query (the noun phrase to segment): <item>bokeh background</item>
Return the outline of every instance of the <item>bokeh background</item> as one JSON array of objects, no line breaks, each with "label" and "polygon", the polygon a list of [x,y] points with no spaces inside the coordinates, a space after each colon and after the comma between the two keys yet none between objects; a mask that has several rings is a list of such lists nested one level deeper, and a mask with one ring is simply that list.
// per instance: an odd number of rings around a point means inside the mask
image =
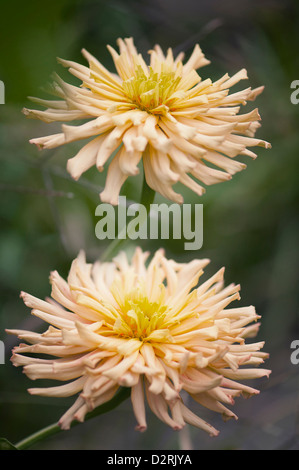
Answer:
[{"label": "bokeh background", "polygon": [[[105,176],[91,169],[75,184],[64,169],[67,159],[74,155],[79,146],[73,144],[57,150],[40,152],[28,143],[29,138],[54,133],[59,127],[25,119],[21,111],[24,106],[30,106],[27,96],[44,96],[42,89],[54,70],[70,81],[74,80],[56,61],[57,56],[85,63],[80,51],[84,46],[110,69],[113,65],[105,44],[116,45],[116,38],[133,36],[138,49],[145,54],[155,44],[189,54],[197,41],[212,63],[201,71],[203,77],[218,78],[227,72],[231,75],[244,67],[248,70],[250,87],[265,85],[265,90],[254,105],[259,107],[263,125],[257,135],[273,144],[272,150],[258,149],[259,157],[254,161],[244,160],[248,165],[247,170],[236,175],[232,181],[211,187],[201,199],[182,187],[186,201],[204,204],[204,244],[197,252],[184,252],[183,243],[176,241],[142,241],[141,246],[152,251],[161,246],[165,247],[167,256],[180,260],[204,257],[212,259],[207,275],[226,265],[226,282],[241,283],[241,305],[254,304],[263,319],[258,339],[266,341],[265,350],[271,354],[265,366],[273,370],[269,380],[263,379],[251,384],[261,389],[261,394],[249,400],[237,399],[233,410],[240,420],[225,423],[213,413],[203,409],[198,412],[222,432],[213,440],[200,430],[188,429],[182,433],[175,433],[148,413],[148,432],[140,435],[134,431],[135,422],[129,400],[108,415],[104,415],[36,445],[35,449],[251,449],[299,449],[298,421],[299,411],[299,366],[291,363],[291,342],[299,338],[298,309],[299,221],[298,217],[299,189],[299,107],[290,103],[291,82],[299,78],[299,3],[295,0],[225,0],[134,0],[53,0],[49,2],[12,0],[1,4],[0,29],[0,78],[5,84],[5,104],[0,105],[0,284],[0,339],[5,342],[6,360],[0,367],[0,435],[14,443],[31,433],[58,420],[73,399],[31,397],[26,390],[32,384],[19,369],[10,364],[11,348],[18,343],[16,338],[6,335],[5,328],[42,329],[42,323],[32,316],[19,297],[21,289],[42,298],[50,294],[49,271],[56,269],[66,277],[72,259],[82,247],[92,262],[107,248],[107,243],[98,241],[95,235],[95,211]],[[133,200],[138,200],[141,178],[129,179],[121,192]]]}]

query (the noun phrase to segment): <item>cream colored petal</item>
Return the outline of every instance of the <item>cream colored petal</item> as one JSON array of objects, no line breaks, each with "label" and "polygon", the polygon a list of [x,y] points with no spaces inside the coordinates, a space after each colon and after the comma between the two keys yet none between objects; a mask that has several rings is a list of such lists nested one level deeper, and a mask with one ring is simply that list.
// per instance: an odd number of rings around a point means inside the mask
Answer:
[{"label": "cream colored petal", "polygon": [[60,134],[56,134],[44,137],[32,139],[31,138],[29,142],[32,144],[35,144],[40,150],[45,149],[50,149],[55,148],[64,144],[65,142],[65,137],[64,133],[58,133]]},{"label": "cream colored petal", "polygon": [[113,380],[118,381],[120,377],[128,371],[133,365],[136,361],[139,354],[138,350],[136,352],[132,354],[132,355],[125,358],[116,366],[107,371],[104,372],[104,375],[109,378]]},{"label": "cream colored petal", "polygon": [[25,108],[24,107],[23,112],[26,117],[35,119],[39,119],[47,123],[50,123],[58,121],[71,121],[79,119],[84,119],[89,116],[85,112],[81,110],[77,110],[73,109],[67,110],[50,109],[45,111],[33,110]]},{"label": "cream colored petal", "polygon": [[113,152],[118,149],[122,143],[122,138],[125,131],[131,126],[130,122],[123,125],[115,127],[112,131],[107,134],[105,139],[101,145],[98,152],[96,160],[96,165],[99,171],[102,171],[104,165]]},{"label": "cream colored petal", "polygon": [[179,194],[175,192],[172,188],[171,184],[162,183],[157,177],[153,168],[151,158],[148,151],[145,151],[143,157],[143,161],[145,176],[147,183],[150,187],[164,196],[168,199],[180,204],[184,203],[183,202],[183,197]]},{"label": "cream colored petal", "polygon": [[120,157],[120,152],[115,156],[109,166],[107,174],[105,186],[104,190],[100,193],[100,197],[102,202],[106,202],[114,205],[118,205],[118,199],[121,188],[128,176],[124,173],[122,171],[120,167],[119,161]]},{"label": "cream colored petal", "polygon": [[205,431],[212,437],[218,436],[219,432],[218,430],[217,430],[212,426],[197,416],[192,412],[182,403],[181,404],[182,414],[185,421],[190,424],[204,430]]},{"label": "cream colored petal", "polygon": [[75,402],[69,409],[60,419],[58,424],[63,430],[67,430],[70,429],[71,424],[74,419],[75,414],[84,404],[85,403],[83,398],[79,396]]},{"label": "cream colored petal", "polygon": [[148,403],[150,407],[153,412],[160,420],[164,422],[168,425],[173,429],[176,430],[180,430],[182,427],[181,423],[176,422],[172,419],[168,413],[167,406],[167,404],[165,400],[161,395],[157,395],[150,392],[146,386],[146,394]]},{"label": "cream colored petal", "polygon": [[188,73],[190,70],[199,68],[209,64],[211,62],[210,61],[206,59],[199,45],[197,43],[187,63],[185,64],[183,68],[184,74]]},{"label": "cream colored petal", "polygon": [[103,115],[93,120],[79,126],[72,126],[62,125],[62,129],[64,133],[65,137],[66,143],[68,143],[87,138],[104,133],[114,127],[114,125],[110,117],[110,116]]},{"label": "cream colored petal", "polygon": [[131,398],[133,409],[138,425],[136,428],[138,431],[143,432],[147,429],[146,416],[144,399],[143,380],[140,378],[137,384],[134,386],[132,388],[131,394]]},{"label": "cream colored petal", "polygon": [[236,173],[245,169],[246,169],[247,165],[243,163],[229,158],[216,152],[208,151],[203,158],[207,161],[223,169],[232,175]]},{"label": "cream colored petal", "polygon": [[259,378],[266,376],[268,378],[271,372],[270,370],[264,369],[247,369],[243,368],[245,369],[238,369],[237,371],[233,371],[229,369],[218,369],[218,372],[229,379],[236,380],[241,380]]},{"label": "cream colored petal", "polygon": [[68,397],[73,395],[81,391],[87,378],[81,377],[76,380],[65,385],[55,387],[39,388],[31,388],[27,391],[32,395],[47,396],[64,397]]},{"label": "cream colored petal", "polygon": [[96,164],[97,157],[98,151],[102,143],[106,136],[106,134],[104,134],[94,139],[83,147],[77,154],[76,156],[68,160],[67,166],[67,170],[75,180],[78,180],[82,174]]}]

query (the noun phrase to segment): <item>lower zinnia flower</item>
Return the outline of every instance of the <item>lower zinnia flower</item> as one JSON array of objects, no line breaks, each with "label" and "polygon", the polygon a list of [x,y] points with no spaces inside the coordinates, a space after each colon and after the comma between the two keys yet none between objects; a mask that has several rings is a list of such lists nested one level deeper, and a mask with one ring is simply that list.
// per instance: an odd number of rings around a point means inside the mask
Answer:
[{"label": "lower zinnia flower", "polygon": [[[42,334],[28,331],[7,330],[31,345],[22,343],[13,350],[12,362],[16,366],[24,366],[24,372],[31,379],[51,379],[68,382],[57,387],[28,389],[34,395],[64,397],[78,394],[75,404],[60,418],[59,425],[68,430],[73,420],[83,421],[87,413],[111,399],[120,387],[130,387],[132,404],[139,431],[146,430],[145,395],[150,408],[158,418],[177,431],[187,423],[197,426],[213,436],[218,434],[217,430],[193,413],[183,402],[180,392],[184,390],[197,402],[207,408],[222,414],[225,419],[237,416],[225,406],[233,404],[234,398],[241,394],[247,396],[258,394],[258,390],[242,384],[238,380],[258,378],[269,375],[270,371],[256,368],[268,354],[260,352],[264,342],[246,344],[245,338],[253,335],[258,331],[257,315],[253,306],[232,308],[226,308],[233,301],[239,299],[239,286],[233,284],[223,288],[223,268],[198,287],[198,280],[209,260],[194,260],[188,263],[179,263],[165,258],[162,250],[157,251],[150,263],[146,265],[148,254],[137,248],[130,263],[123,251],[111,262],[88,264],[82,251],[73,262],[66,282],[56,271],[51,274],[52,299],[41,300],[26,293],[21,294],[26,305],[33,309],[32,313],[48,323],[50,327]],[[51,359],[32,357],[32,353],[55,356]]]}]

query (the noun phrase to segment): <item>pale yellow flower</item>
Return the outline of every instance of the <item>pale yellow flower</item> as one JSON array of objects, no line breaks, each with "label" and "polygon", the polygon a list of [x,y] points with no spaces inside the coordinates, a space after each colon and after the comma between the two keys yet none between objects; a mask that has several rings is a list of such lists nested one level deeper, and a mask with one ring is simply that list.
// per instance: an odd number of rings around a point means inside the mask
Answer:
[{"label": "pale yellow flower", "polygon": [[[235,396],[250,396],[260,392],[238,381],[268,376],[271,371],[255,367],[262,363],[267,354],[261,352],[264,342],[246,343],[245,338],[254,335],[258,331],[257,315],[253,306],[227,308],[232,301],[239,299],[239,286],[233,284],[223,288],[223,269],[198,286],[198,280],[209,260],[194,260],[188,263],[178,263],[165,257],[162,250],[157,251],[151,261],[147,263],[148,254],[137,247],[130,263],[123,251],[111,262],[88,264],[82,251],[73,262],[66,282],[56,271],[51,274],[52,299],[40,300],[26,293],[21,294],[26,305],[32,309],[33,314],[51,325],[43,334],[19,330],[7,330],[29,344],[22,343],[14,349],[12,359],[14,366],[23,366],[25,374],[31,379],[51,379],[66,382],[62,385],[48,388],[33,388],[28,391],[34,395],[64,397],[78,394],[76,401],[60,420],[60,427],[68,430],[73,420],[83,421],[87,413],[111,399],[120,387],[130,387],[132,405],[140,432],[146,429],[146,401],[154,414],[173,429],[180,430],[187,422],[202,429],[214,436],[218,434],[217,430],[198,416],[185,405],[180,394],[184,390],[201,406],[222,414],[225,419],[237,416],[226,406],[233,404]],[[54,357],[50,359],[33,357],[35,353]]]},{"label": "pale yellow flower", "polygon": [[61,133],[30,140],[39,147],[48,149],[79,140],[92,138],[76,156],[68,160],[67,169],[76,181],[83,173],[95,165],[100,172],[111,155],[116,152],[109,166],[104,190],[101,194],[101,201],[118,204],[118,197],[121,187],[128,177],[140,173],[138,164],[142,160],[147,184],[169,200],[182,203],[183,197],[172,189],[174,184],[180,182],[199,195],[203,194],[205,190],[196,180],[208,185],[231,179],[232,175],[247,167],[234,158],[239,155],[257,157],[248,147],[257,146],[270,147],[269,143],[253,137],[259,126],[260,117],[257,108],[245,114],[239,114],[241,105],[253,100],[262,92],[263,87],[255,89],[248,88],[230,94],[230,88],[247,77],[246,69],[241,70],[231,77],[227,74],[215,82],[208,78],[203,80],[196,70],[209,63],[197,44],[188,61],[183,65],[183,52],[174,58],[171,48],[164,55],[159,45],[150,51],[149,67],[135,48],[132,38],[118,41],[120,55],[108,45],[118,74],[111,73],[86,50],[81,51],[89,63],[89,67],[67,60],[59,60],[71,73],[83,82],[80,87],[68,84],[56,75],[52,90],[59,100],[50,101],[31,98],[37,103],[48,108],[44,111],[24,109],[26,116],[49,122],[88,119],[86,123],[75,126],[63,124]]}]

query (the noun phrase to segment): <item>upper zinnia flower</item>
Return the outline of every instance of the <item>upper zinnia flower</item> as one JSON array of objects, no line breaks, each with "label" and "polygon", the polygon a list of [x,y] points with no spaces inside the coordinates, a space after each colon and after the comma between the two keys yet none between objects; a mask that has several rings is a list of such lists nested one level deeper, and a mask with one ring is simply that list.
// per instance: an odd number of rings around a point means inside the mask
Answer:
[{"label": "upper zinnia flower", "polygon": [[257,108],[245,114],[239,114],[240,106],[256,98],[264,88],[253,89],[249,88],[230,94],[230,88],[241,80],[247,78],[246,69],[241,70],[231,77],[227,74],[213,83],[211,79],[204,79],[195,71],[209,63],[197,44],[188,61],[183,65],[183,52],[175,58],[171,49],[164,55],[159,45],[150,51],[149,67],[135,48],[132,38],[118,40],[120,55],[108,45],[118,74],[111,73],[86,50],[81,51],[89,63],[89,67],[67,60],[58,60],[83,82],[80,87],[67,84],[57,74],[51,91],[59,98],[56,102],[31,98],[37,103],[49,109],[44,111],[23,109],[27,116],[49,122],[88,119],[86,123],[76,126],[62,125],[62,133],[30,140],[41,148],[54,148],[63,144],[87,138],[92,138],[74,157],[68,160],[67,169],[76,181],[84,172],[94,165],[101,171],[111,154],[116,151],[108,170],[104,191],[100,195],[102,201],[117,204],[120,190],[127,177],[139,173],[138,163],[142,160],[146,181],[151,188],[170,200],[182,204],[183,197],[172,189],[178,181],[200,195],[206,190],[195,179],[207,185],[231,179],[231,175],[245,168],[245,164],[233,159],[238,155],[257,156],[246,147],[259,146],[270,147],[268,143],[254,137],[260,118]]},{"label": "upper zinnia flower", "polygon": [[[60,419],[60,426],[67,430],[73,420],[83,421],[86,413],[111,399],[120,386],[131,388],[131,400],[139,431],[146,430],[145,395],[150,408],[158,418],[177,431],[188,423],[203,429],[213,436],[218,434],[217,430],[190,410],[183,402],[180,392],[184,390],[199,404],[222,415],[226,419],[237,416],[226,407],[233,404],[235,397],[241,394],[251,396],[259,391],[237,381],[269,376],[270,371],[257,368],[268,354],[260,352],[264,342],[246,343],[245,338],[254,335],[258,329],[257,316],[254,307],[227,308],[230,303],[239,298],[239,286],[233,284],[223,288],[223,268],[198,287],[198,280],[209,260],[194,260],[188,263],[179,263],[165,258],[162,250],[157,251],[150,263],[145,263],[149,255],[137,248],[130,263],[123,251],[111,262],[87,264],[83,252],[73,261],[67,281],[63,280],[56,271],[51,274],[52,299],[41,300],[25,293],[21,294],[26,305],[33,309],[32,313],[51,325],[43,334],[28,331],[7,330],[30,344],[22,343],[14,349],[12,359],[14,366],[24,366],[24,372],[31,379],[52,379],[69,383],[54,387],[28,389],[31,394],[61,397],[79,394],[74,404]],[[55,358],[36,358],[32,354],[47,354]]]}]

